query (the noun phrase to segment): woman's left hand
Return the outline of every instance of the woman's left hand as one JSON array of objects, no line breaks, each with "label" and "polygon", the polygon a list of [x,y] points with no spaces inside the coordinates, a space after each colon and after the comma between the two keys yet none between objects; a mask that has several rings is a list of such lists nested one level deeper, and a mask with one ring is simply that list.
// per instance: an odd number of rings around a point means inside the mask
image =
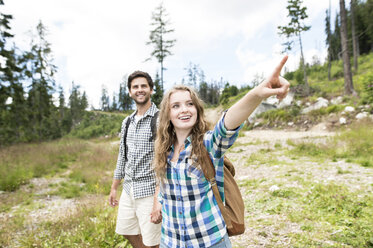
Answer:
[{"label": "woman's left hand", "polygon": [[155,224],[159,224],[160,223],[162,219],[162,215],[161,210],[162,206],[159,202],[155,202],[157,203],[154,203],[152,212],[150,216],[151,218],[151,222]]}]

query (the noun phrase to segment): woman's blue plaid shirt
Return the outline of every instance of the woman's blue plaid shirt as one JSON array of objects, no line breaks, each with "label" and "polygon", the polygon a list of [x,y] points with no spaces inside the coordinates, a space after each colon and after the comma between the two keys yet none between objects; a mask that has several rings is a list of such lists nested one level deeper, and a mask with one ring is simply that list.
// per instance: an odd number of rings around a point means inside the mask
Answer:
[{"label": "woman's blue plaid shirt", "polygon": [[[161,184],[160,190],[159,199],[162,204],[162,233],[161,246],[176,248],[183,247],[209,247],[221,240],[227,232],[224,220],[222,216],[210,185],[200,168],[198,161],[195,157],[191,157],[192,144],[190,136],[185,141],[185,148],[180,154],[177,163],[171,163],[171,159],[173,155],[173,148],[172,148],[167,160],[166,180]],[[208,131],[204,136],[204,144],[212,159],[214,165],[216,170],[216,180],[220,193],[224,199],[223,157],[228,148],[232,146],[238,135],[238,132],[241,126],[235,130],[227,130],[224,126],[224,115],[216,125],[213,131]]]}]

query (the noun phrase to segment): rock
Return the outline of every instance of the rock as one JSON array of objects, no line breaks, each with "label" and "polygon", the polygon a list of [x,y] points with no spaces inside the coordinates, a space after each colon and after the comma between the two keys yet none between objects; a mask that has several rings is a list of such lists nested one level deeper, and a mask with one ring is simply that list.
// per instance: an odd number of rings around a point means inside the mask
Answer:
[{"label": "rock", "polygon": [[294,124],[294,122],[288,122],[288,126],[293,126]]},{"label": "rock", "polygon": [[355,110],[355,108],[351,106],[346,106],[344,110],[344,111],[349,112],[354,112]]},{"label": "rock", "polygon": [[339,121],[338,117],[335,113],[331,113],[328,118],[328,122],[332,123],[333,125]]},{"label": "rock", "polygon": [[316,125],[311,128],[310,131],[316,132],[325,131],[328,129],[327,124],[325,123],[320,123]]},{"label": "rock", "polygon": [[269,190],[270,191],[272,192],[277,191],[280,189],[277,185],[274,185],[270,187]]},{"label": "rock", "polygon": [[346,118],[342,117],[339,119],[339,123],[342,125],[346,124],[347,122]]},{"label": "rock", "polygon": [[356,116],[356,119],[360,120],[365,118],[369,117],[369,116],[368,112],[360,112],[362,113],[358,113]]},{"label": "rock", "polygon": [[275,105],[279,103],[279,99],[276,98],[276,96],[270,96],[272,97],[268,97],[265,101],[262,101],[268,104]]},{"label": "rock", "polygon": [[275,105],[269,104],[265,102],[262,102],[249,117],[248,120],[251,123],[253,123],[256,118],[256,116],[262,113],[272,109],[276,109],[277,107]]},{"label": "rock", "polygon": [[298,106],[301,106],[302,105],[302,101],[300,100],[298,100],[294,103]]},{"label": "rock", "polygon": [[331,104],[338,105],[336,104],[341,104],[343,101],[343,97],[341,96],[339,96],[336,98],[331,99]]},{"label": "rock", "polygon": [[326,99],[325,98],[319,97],[316,102],[316,103],[313,104],[306,108],[302,110],[302,114],[303,112],[304,114],[309,112],[313,110],[316,110],[321,108],[326,107],[329,105],[329,101]]},{"label": "rock", "polygon": [[279,103],[277,107],[279,108],[283,108],[291,105],[294,99],[294,94],[293,92],[289,92],[285,98]]}]

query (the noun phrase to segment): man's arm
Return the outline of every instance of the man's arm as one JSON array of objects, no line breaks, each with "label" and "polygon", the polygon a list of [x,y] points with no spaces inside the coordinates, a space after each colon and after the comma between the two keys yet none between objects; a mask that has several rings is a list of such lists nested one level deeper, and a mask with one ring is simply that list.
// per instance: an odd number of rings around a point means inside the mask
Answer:
[{"label": "man's arm", "polygon": [[151,222],[155,224],[159,224],[161,222],[162,218],[161,210],[162,206],[158,200],[159,189],[159,185],[157,185],[156,188],[154,197],[153,206],[152,212],[150,218],[151,216]]},{"label": "man's arm", "polygon": [[124,150],[124,146],[125,146],[123,137],[125,129],[125,124],[128,117],[122,122],[122,124],[121,135],[119,151],[116,168],[114,172],[114,176],[109,197],[109,205],[113,207],[117,206],[118,205],[117,194],[117,189],[120,184],[121,181],[124,176],[125,165]]},{"label": "man's arm", "polygon": [[109,197],[109,205],[112,207],[114,207],[118,205],[117,194],[117,189],[121,182],[121,180],[119,179],[113,179],[113,182],[111,187],[111,191]]}]

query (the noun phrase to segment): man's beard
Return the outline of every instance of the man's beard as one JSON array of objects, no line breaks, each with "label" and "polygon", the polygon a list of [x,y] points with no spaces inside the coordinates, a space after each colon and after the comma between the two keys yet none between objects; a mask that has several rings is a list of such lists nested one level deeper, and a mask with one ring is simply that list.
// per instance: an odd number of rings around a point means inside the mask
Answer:
[{"label": "man's beard", "polygon": [[149,102],[150,98],[150,96],[149,95],[145,97],[143,101],[140,102],[135,99],[134,100],[137,105],[145,105]]}]

